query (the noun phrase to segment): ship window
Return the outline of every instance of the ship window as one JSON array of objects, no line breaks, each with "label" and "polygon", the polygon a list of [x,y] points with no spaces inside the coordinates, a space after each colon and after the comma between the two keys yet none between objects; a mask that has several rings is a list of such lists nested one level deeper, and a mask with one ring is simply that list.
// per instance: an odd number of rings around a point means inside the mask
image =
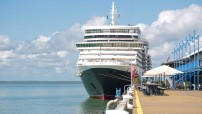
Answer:
[{"label": "ship window", "polygon": [[86,35],[87,34],[94,33],[139,33],[137,34],[141,33],[136,29],[87,29],[89,30],[85,30]]},{"label": "ship window", "polygon": [[84,39],[95,38],[135,38],[138,36],[125,35],[93,35],[91,36],[84,36]]},{"label": "ship window", "polygon": [[141,43],[91,43],[87,44],[76,44],[77,47],[141,47],[144,45]]}]

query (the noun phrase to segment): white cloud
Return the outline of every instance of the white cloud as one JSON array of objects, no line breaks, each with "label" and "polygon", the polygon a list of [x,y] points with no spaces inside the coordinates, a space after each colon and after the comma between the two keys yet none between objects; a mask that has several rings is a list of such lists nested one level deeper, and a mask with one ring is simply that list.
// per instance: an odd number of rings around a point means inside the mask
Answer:
[{"label": "white cloud", "polygon": [[11,51],[0,51],[0,59],[8,59],[8,58],[13,56],[14,55],[13,50],[9,50]]},{"label": "white cloud", "polygon": [[188,7],[183,9],[173,10],[162,11],[159,15],[157,20],[150,25],[141,24],[137,24],[143,29],[142,33],[144,38],[148,40],[150,44],[150,48],[149,53],[151,54],[152,62],[154,67],[159,65],[164,62],[166,62],[167,59],[170,55],[170,58],[174,56],[171,53],[173,48],[177,45],[183,40],[190,34],[193,34],[194,29],[199,34],[201,34],[202,32],[202,7],[194,4],[193,4]]},{"label": "white cloud", "polygon": [[31,42],[31,44],[33,44],[36,49],[39,50],[44,50],[48,48],[49,48],[48,41],[49,43],[50,39],[51,38],[41,35],[40,36]]},{"label": "white cloud", "polygon": [[59,51],[58,50],[57,55],[62,58],[67,56],[68,54],[68,52],[64,50],[63,51]]},{"label": "white cloud", "polygon": [[86,26],[93,26],[106,25],[107,24],[107,20],[106,17],[102,16],[95,16],[93,17],[85,23],[82,27],[82,32]]},{"label": "white cloud", "polygon": [[0,35],[0,50],[9,50],[15,47],[15,43],[11,41],[11,40],[8,36],[4,35]]},{"label": "white cloud", "polygon": [[102,16],[95,16],[91,18],[91,19],[86,22],[87,23],[83,25],[85,26],[93,26],[106,25],[107,24],[107,20],[106,17]]},{"label": "white cloud", "polygon": [[140,28],[142,33],[146,32],[145,31],[148,27],[148,25],[141,23],[140,23],[135,26],[138,26]]},{"label": "white cloud", "polygon": [[8,37],[4,35],[0,35],[0,70],[1,68],[0,76],[4,75],[6,76],[19,74],[22,76],[38,75],[43,76],[58,76],[63,75],[67,76],[67,74],[70,75],[74,76],[76,74],[74,74],[76,70],[76,62],[78,58],[78,54],[79,54],[76,50],[75,43],[79,41],[83,41],[83,34],[82,27],[85,25],[93,25],[106,23],[103,17],[94,17],[91,19],[85,24],[83,26],[77,23],[68,29],[63,31],[58,31],[51,34],[53,35],[48,36],[40,35],[33,40],[28,42],[23,42],[18,44],[14,47],[13,48],[11,44],[13,44],[9,37]]}]

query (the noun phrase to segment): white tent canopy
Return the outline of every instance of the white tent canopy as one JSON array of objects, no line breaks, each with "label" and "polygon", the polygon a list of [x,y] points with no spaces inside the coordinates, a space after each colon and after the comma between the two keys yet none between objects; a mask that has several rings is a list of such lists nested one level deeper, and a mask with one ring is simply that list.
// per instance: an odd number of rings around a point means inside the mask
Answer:
[{"label": "white tent canopy", "polygon": [[147,77],[152,76],[150,77],[161,74],[165,76],[166,74],[166,76],[179,74],[180,73],[184,73],[180,71],[170,67],[166,65],[162,65],[162,66],[157,67],[148,71],[144,74],[144,77]]}]

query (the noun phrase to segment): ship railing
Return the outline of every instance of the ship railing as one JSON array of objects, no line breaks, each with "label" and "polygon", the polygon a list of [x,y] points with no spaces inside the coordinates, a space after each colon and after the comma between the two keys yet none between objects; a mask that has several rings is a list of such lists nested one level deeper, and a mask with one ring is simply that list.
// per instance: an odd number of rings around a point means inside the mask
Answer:
[{"label": "ship railing", "polygon": [[78,61],[78,63],[76,64],[81,65],[130,65],[130,63],[128,62],[119,61],[115,60],[100,60],[102,61],[98,60],[92,60],[94,61],[90,60],[86,60],[82,61]]}]

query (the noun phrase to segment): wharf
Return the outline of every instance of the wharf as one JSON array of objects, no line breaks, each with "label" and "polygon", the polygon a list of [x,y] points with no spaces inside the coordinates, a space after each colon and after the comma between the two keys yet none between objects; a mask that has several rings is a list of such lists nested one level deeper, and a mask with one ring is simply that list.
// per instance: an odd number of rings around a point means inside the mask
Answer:
[{"label": "wharf", "polygon": [[[166,90],[164,95],[160,96],[146,96],[140,91],[135,91],[133,103],[134,105],[133,110],[133,114],[202,114],[202,91],[192,91],[174,90]],[[137,96],[138,94],[138,98]]]}]

